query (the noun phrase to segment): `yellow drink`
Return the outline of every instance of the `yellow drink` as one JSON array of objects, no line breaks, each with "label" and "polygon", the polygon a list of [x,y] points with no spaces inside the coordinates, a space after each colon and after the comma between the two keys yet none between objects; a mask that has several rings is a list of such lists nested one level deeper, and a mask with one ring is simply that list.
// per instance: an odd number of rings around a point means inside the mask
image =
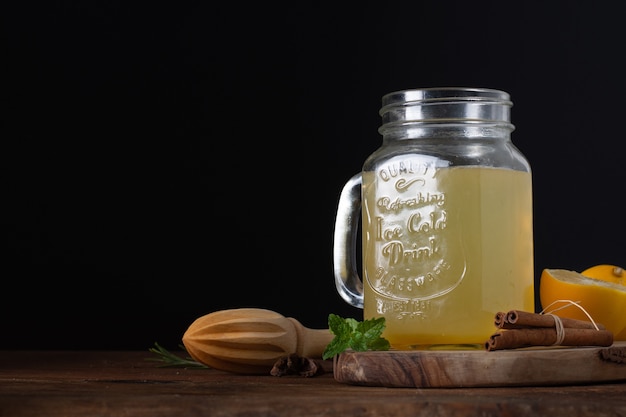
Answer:
[{"label": "yellow drink", "polygon": [[466,166],[458,167],[435,167],[429,163],[402,160],[399,164],[391,162],[384,168],[363,173],[363,255],[364,319],[385,316],[386,328],[383,335],[395,349],[408,349],[436,345],[482,345],[495,332],[494,317],[497,312],[515,309],[534,311],[532,197],[530,173],[505,169]]}]

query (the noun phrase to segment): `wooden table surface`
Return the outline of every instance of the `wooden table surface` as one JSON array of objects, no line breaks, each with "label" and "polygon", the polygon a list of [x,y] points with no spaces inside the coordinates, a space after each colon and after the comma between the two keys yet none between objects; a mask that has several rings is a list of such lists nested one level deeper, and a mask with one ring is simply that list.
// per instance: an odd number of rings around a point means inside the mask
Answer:
[{"label": "wooden table surface", "polygon": [[183,417],[206,416],[412,416],[522,416],[543,415],[552,417],[601,416],[626,415],[626,383],[540,387],[463,388],[394,388],[347,385],[334,380],[331,362],[325,362],[326,373],[312,377],[288,376],[245,376],[209,369],[162,368],[158,362],[145,360],[156,356],[147,351],[0,351],[0,417],[36,416],[54,417],[89,416],[172,416]]}]

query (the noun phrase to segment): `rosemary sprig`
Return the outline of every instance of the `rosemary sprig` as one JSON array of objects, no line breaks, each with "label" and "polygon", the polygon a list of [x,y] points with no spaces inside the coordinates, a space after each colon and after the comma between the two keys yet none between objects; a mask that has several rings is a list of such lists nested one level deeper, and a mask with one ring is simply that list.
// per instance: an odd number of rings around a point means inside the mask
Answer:
[{"label": "rosemary sprig", "polygon": [[[169,351],[155,342],[155,347],[149,348],[148,351],[154,354],[158,357],[146,358],[148,360],[162,362],[161,367],[172,367],[195,368],[208,368],[208,366],[196,361],[189,356],[185,358],[174,354]],[[179,348],[186,352],[185,346],[179,343]]]}]

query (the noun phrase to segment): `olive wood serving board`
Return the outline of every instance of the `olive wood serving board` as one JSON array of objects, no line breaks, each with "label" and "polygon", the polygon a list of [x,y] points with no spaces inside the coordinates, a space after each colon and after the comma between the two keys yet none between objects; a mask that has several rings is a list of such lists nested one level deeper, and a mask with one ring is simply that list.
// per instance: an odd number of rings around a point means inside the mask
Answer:
[{"label": "olive wood serving board", "polygon": [[583,384],[616,381],[626,381],[626,342],[620,341],[609,347],[537,347],[517,349],[489,351],[483,350],[437,350],[344,352],[334,357],[333,372],[335,380],[341,383],[369,386],[400,387],[440,387],[444,388],[463,387],[543,386]]}]

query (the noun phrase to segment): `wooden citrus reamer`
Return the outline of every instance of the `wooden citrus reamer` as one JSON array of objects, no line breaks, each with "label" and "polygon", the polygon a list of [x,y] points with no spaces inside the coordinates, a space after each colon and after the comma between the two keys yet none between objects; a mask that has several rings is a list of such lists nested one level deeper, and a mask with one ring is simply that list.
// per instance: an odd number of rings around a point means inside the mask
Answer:
[{"label": "wooden citrus reamer", "polygon": [[278,359],[292,354],[309,358],[321,358],[326,347],[335,336],[327,329],[309,329],[293,318],[288,318],[274,311],[256,308],[241,308],[217,311],[203,316],[195,320],[183,335],[182,341],[190,356],[195,360],[215,369],[244,374],[268,374]]}]

